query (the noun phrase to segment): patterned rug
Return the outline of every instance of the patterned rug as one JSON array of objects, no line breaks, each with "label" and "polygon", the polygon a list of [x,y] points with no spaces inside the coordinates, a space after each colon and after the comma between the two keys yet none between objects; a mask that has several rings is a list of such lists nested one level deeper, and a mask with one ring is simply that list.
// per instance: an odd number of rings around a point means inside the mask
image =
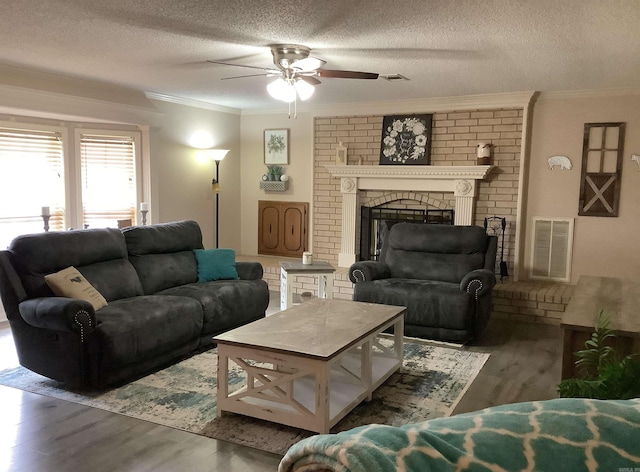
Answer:
[{"label": "patterned rug", "polygon": [[[0,371],[0,384],[77,403],[211,437],[283,455],[292,444],[314,433],[229,413],[216,419],[216,378],[217,358],[215,349],[194,356],[160,371],[121,387],[99,392],[71,391],[63,389],[59,383],[20,367]],[[371,423],[401,425],[450,415],[457,403],[479,372],[490,355],[423,343],[406,341],[404,345],[404,367],[374,392],[372,402],[362,403],[333,428],[332,433]]]}]

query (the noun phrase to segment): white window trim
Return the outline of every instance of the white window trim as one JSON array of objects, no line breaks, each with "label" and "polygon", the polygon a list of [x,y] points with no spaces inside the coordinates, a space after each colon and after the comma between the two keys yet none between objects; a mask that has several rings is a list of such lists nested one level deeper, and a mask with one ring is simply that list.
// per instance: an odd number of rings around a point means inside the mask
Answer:
[{"label": "white window trim", "polygon": [[[150,135],[150,127],[146,125],[133,126],[128,124],[100,123],[92,123],[87,127],[87,123],[60,121],[16,115],[0,121],[0,127],[22,130],[51,131],[60,133],[63,147],[63,162],[65,177],[65,228],[82,228],[81,187],[81,166],[79,148],[79,140],[76,136],[77,132],[83,133],[127,136],[134,135],[136,154],[136,181],[138,198],[137,209],[140,202],[145,201],[150,203],[151,210],[147,217],[147,225],[157,220],[157,198],[153,198],[151,192],[151,180]],[[139,129],[136,131],[131,129],[134,127]],[[140,218],[139,211],[136,216]]]},{"label": "white window trim", "polygon": [[130,137],[134,140],[135,158],[135,167],[136,189],[137,200],[136,205],[136,224],[142,224],[138,219],[140,216],[138,210],[144,194],[143,177],[143,157],[141,145],[142,137],[141,132],[135,131],[110,130],[91,128],[74,128],[74,155],[76,156],[74,164],[74,170],[76,178],[74,188],[78,190],[75,196],[75,209],[73,217],[75,221],[75,227],[81,228],[83,223],[82,200],[82,194],[81,190],[82,184],[81,157],[81,137],[85,134],[95,136],[125,136]]},{"label": "white window trim", "polygon": [[[21,122],[17,120],[10,121],[0,121],[0,127],[10,129],[27,131],[31,130],[38,131],[59,133],[62,141],[63,157],[63,171],[65,186],[65,213],[64,218],[65,226],[69,226],[69,214],[68,210],[72,201],[71,185],[67,185],[72,177],[70,173],[71,167],[71,162],[69,136],[69,127],[49,125],[39,123]],[[44,201],[43,206],[47,203]]]}]

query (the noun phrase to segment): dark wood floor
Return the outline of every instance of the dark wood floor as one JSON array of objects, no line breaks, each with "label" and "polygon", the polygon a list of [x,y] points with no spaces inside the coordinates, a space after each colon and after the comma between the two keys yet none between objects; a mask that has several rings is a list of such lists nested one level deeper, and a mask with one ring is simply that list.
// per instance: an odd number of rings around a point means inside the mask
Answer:
[{"label": "dark wood floor", "polygon": [[[157,471],[275,471],[280,460],[279,456],[108,412],[48,397],[0,386],[0,471]],[[475,345],[465,348],[491,353],[489,360],[456,408],[455,414],[501,404],[555,398],[560,375],[562,338],[560,327],[512,322],[504,320],[492,320],[485,336]],[[15,354],[7,326],[0,328],[0,369],[15,362]],[[269,312],[277,311],[278,294],[273,294]]]}]

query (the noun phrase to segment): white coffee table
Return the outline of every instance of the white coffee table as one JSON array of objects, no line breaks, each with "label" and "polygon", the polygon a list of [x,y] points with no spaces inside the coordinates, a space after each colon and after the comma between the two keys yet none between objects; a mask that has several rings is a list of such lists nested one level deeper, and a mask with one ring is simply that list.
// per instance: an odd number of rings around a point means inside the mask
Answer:
[{"label": "white coffee table", "polygon": [[[404,314],[406,309],[402,307],[329,299],[315,299],[217,336],[213,338],[218,347],[217,414],[229,411],[324,434],[362,401],[371,399],[372,392],[402,366]],[[246,375],[244,385],[233,392],[229,382],[232,364],[238,366]],[[395,334],[383,341],[380,334],[392,325]]]}]

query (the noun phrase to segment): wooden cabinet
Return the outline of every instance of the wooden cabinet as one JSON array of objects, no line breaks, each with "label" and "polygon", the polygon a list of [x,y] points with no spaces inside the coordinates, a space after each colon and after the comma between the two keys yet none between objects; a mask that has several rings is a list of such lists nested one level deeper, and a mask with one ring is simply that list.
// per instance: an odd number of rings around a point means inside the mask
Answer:
[{"label": "wooden cabinet", "polygon": [[275,255],[293,257],[300,257],[307,249],[308,203],[298,202],[272,201],[259,201],[258,254]]}]

